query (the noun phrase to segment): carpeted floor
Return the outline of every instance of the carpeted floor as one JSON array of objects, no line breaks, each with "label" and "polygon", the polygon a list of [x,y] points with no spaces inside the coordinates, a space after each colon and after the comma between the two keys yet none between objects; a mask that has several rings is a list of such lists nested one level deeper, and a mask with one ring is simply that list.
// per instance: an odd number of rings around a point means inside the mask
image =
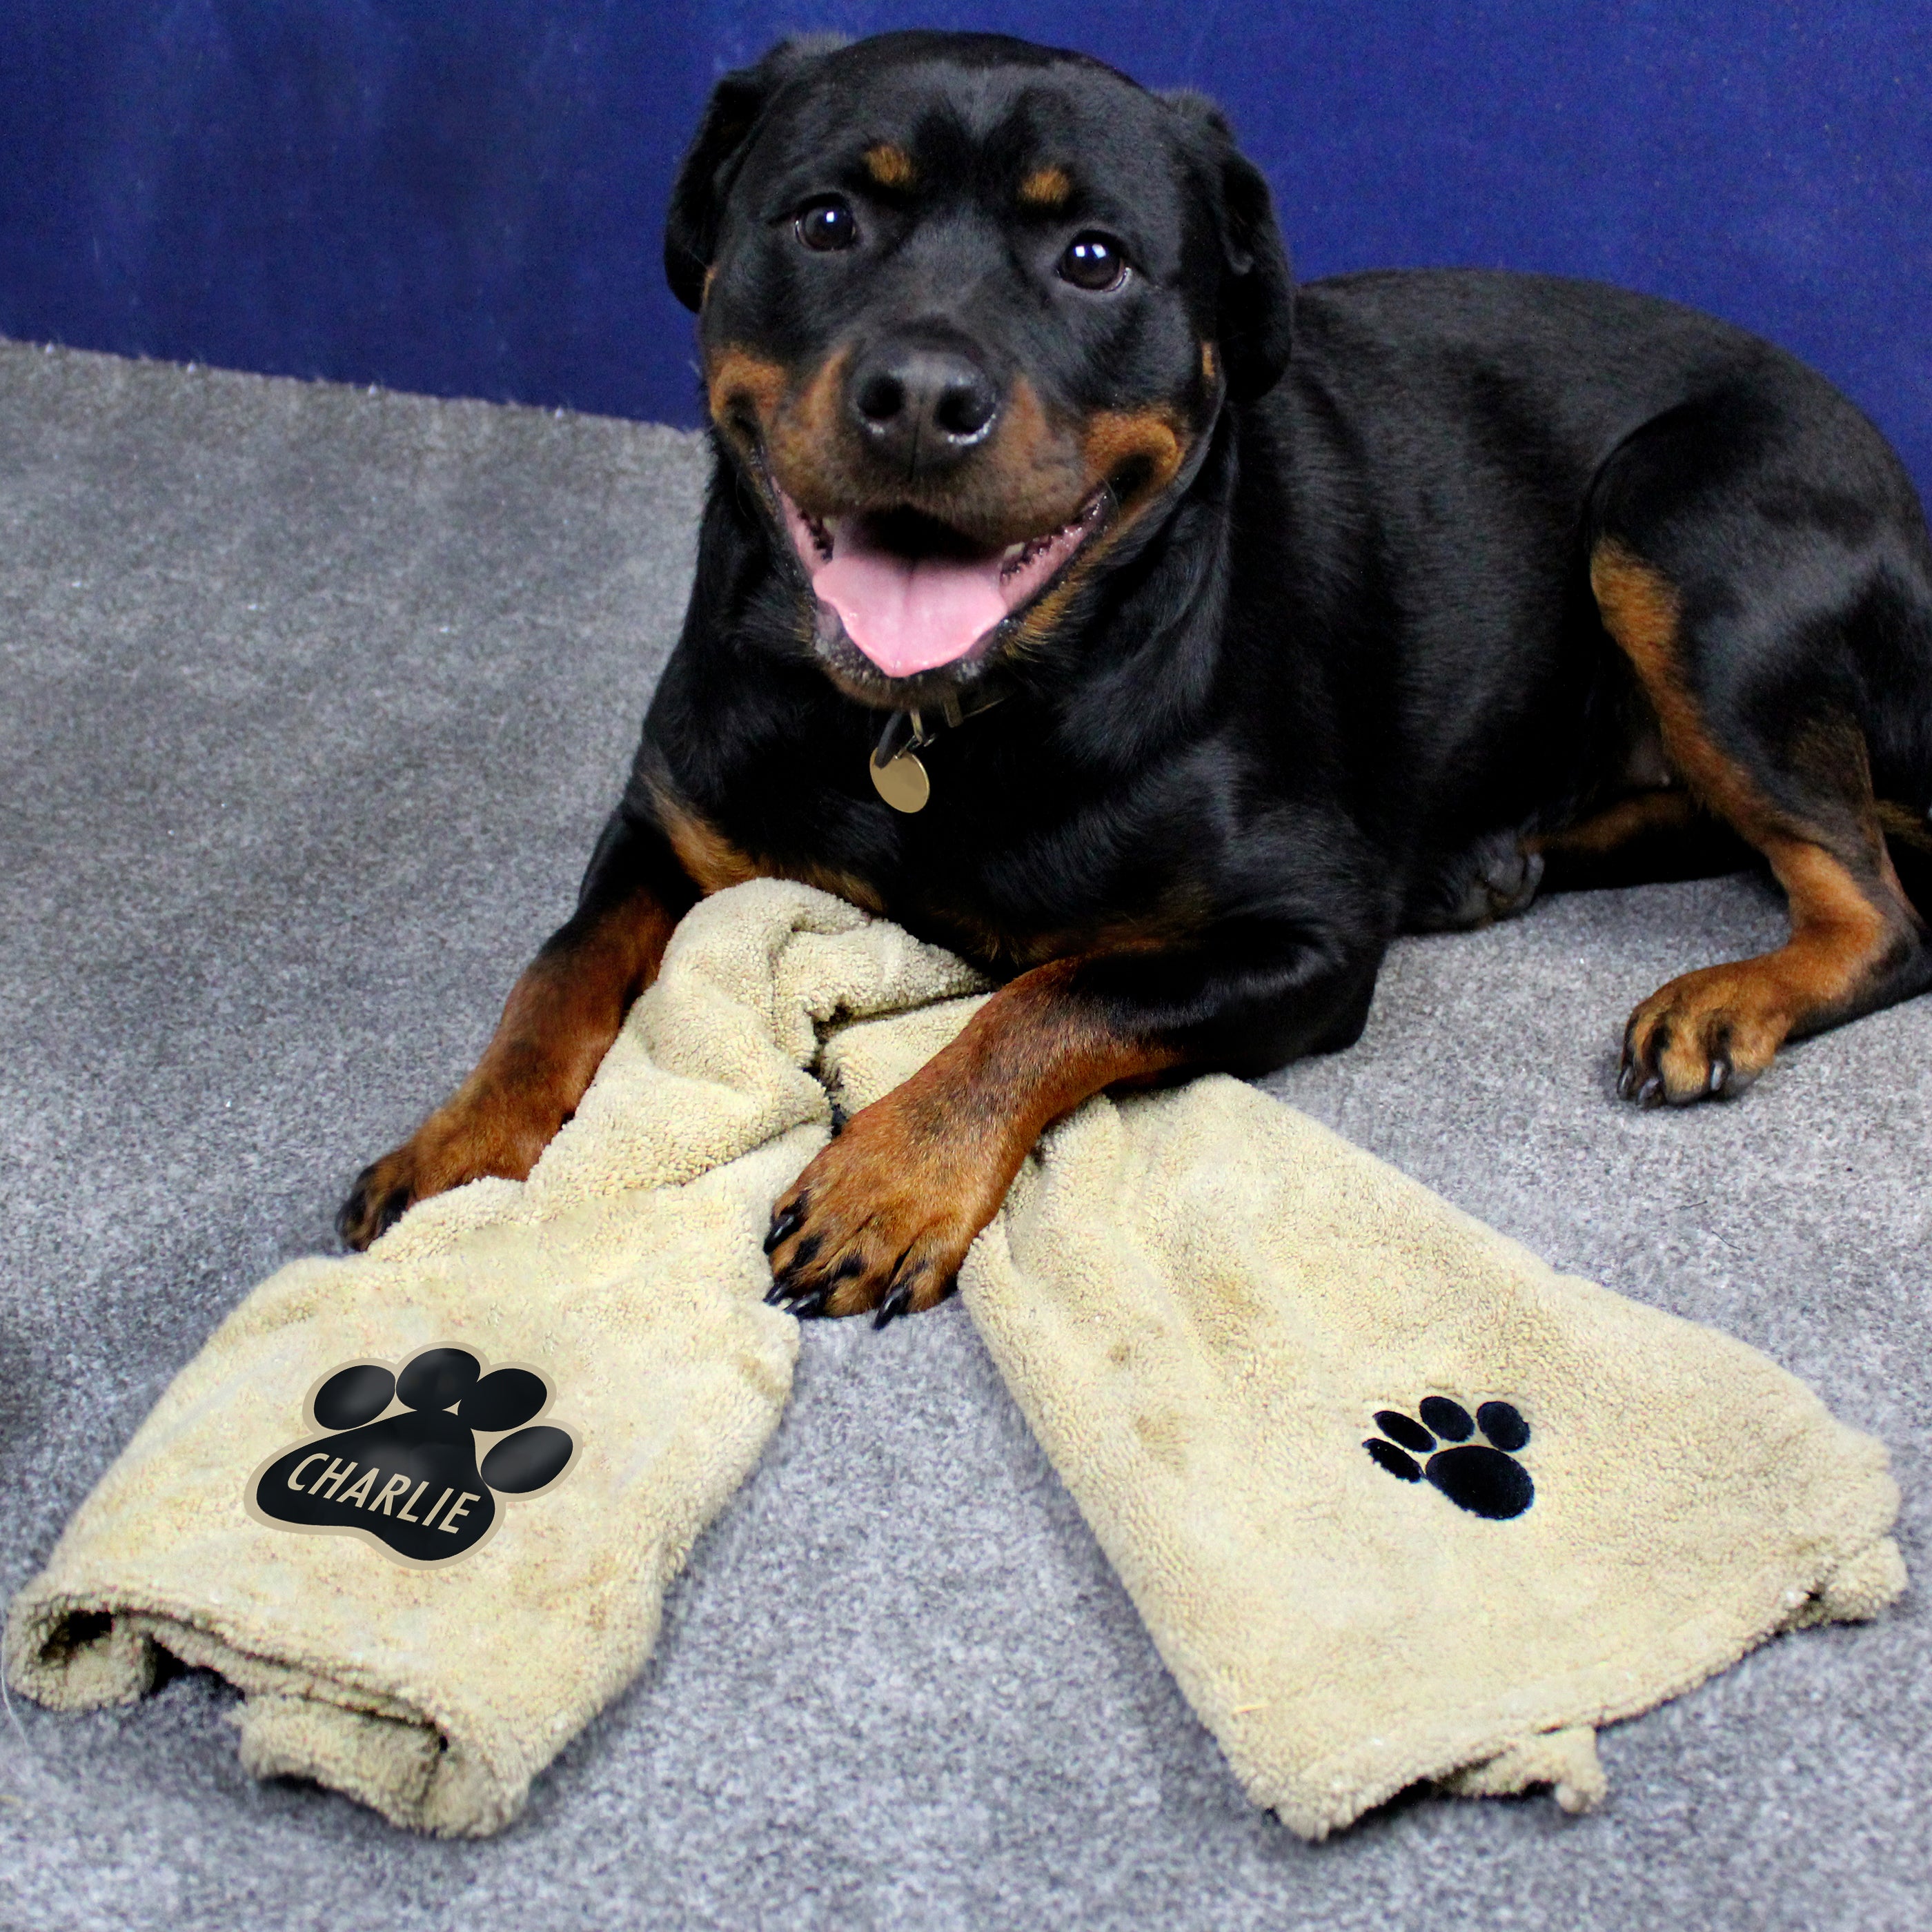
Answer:
[{"label": "carpeted floor", "polygon": [[[314,1789],[256,1786],[238,1768],[221,1686],[190,1672],[125,1712],[58,1718],[16,1702],[0,1730],[0,1924],[22,1932],[259,1926],[545,1932],[622,1927],[1486,1928],[1910,1928],[1932,1923],[1932,1682],[1924,1594],[1932,1524],[1932,1000],[1797,1048],[1742,1103],[1646,1116],[1611,1098],[1614,1040],[1629,1005],[1672,972],[1775,941],[1776,898],[1743,878],[1552,902],[1510,928],[1399,946],[1359,1047],[1279,1077],[1274,1089],[1567,1268],[1748,1340],[1890,1445],[1906,1498],[1901,1540],[1921,1586],[1880,1624],[1780,1640],[1680,1702],[1605,1736],[1609,1808],[1572,1821],[1547,1801],[1402,1800],[1327,1846],[1307,1846],[1250,1808],[1169,1680],[956,1305],[878,1336],[856,1324],[808,1328],[795,1403],[758,1474],[697,1551],[646,1678],[566,1752],[517,1828],[492,1843],[425,1843]],[[468,1067],[513,974],[564,911],[678,620],[703,466],[699,446],[666,430],[2,346],[0,350],[0,1591],[22,1582],[164,1385],[226,1309],[284,1258],[323,1247],[344,1184]]]}]

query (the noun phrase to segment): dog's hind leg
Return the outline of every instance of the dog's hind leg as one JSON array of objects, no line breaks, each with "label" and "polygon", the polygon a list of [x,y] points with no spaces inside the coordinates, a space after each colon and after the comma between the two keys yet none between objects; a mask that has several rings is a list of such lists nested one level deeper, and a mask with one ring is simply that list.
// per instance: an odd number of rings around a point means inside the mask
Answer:
[{"label": "dog's hind leg", "polygon": [[[1675,979],[1636,1007],[1625,1032],[1620,1090],[1646,1105],[1739,1092],[1766,1070],[1780,1045],[1910,997],[1932,982],[1926,928],[1895,871],[1871,776],[1873,732],[1900,737],[1884,706],[1922,702],[1932,687],[1932,599],[1923,596],[1924,532],[1874,484],[1870,452],[1856,442],[1834,477],[1827,451],[1783,447],[1780,418],[1733,399],[1728,410],[1680,411],[1625,446],[1606,479],[1589,563],[1591,586],[1606,629],[1629,660],[1656,712],[1670,766],[1698,804],[1762,854],[1788,896],[1791,937],[1774,952]],[[1871,676],[1875,658],[1894,670],[1888,684]]]},{"label": "dog's hind leg", "polygon": [[1518,916],[1527,910],[1537,896],[1545,872],[1543,856],[1511,829],[1484,835],[1435,868],[1425,889],[1412,902],[1405,919],[1406,928],[1418,932],[1465,931]]},{"label": "dog's hind leg", "polygon": [[1754,862],[1753,850],[1720,819],[1713,817],[1684,787],[1651,788],[1627,794],[1572,825],[1525,839],[1525,852],[1541,862],[1541,890],[1546,894],[1715,876],[1742,869]]},{"label": "dog's hind leg", "polygon": [[1470,930],[1522,915],[1538,898],[1562,892],[1720,875],[1750,866],[1755,856],[1748,844],[1682,787],[1660,787],[1630,792],[1560,830],[1524,835],[1503,830],[1478,839],[1438,868],[1426,896],[1408,914],[1407,929],[1420,932]]}]

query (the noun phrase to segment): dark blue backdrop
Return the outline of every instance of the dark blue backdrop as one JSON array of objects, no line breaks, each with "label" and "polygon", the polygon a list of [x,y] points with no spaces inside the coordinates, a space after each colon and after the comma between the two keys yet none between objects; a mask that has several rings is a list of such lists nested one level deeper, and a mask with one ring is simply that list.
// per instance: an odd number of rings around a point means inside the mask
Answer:
[{"label": "dark blue backdrop", "polygon": [[5,0],[0,5],[0,334],[245,368],[694,422],[689,320],[662,288],[660,216],[674,162],[712,78],[790,28],[832,26],[856,33],[914,22],[992,28],[1087,47],[1153,84],[1194,84],[1220,96],[1273,183],[1303,273],[1381,264],[1479,263],[1537,268],[1618,280],[1708,308],[1786,343],[1841,382],[1893,436],[1926,488],[1932,482],[1932,10],[1922,0],[1817,5],[1674,0],[1591,8],[1550,0],[1310,0],[1274,8],[1219,0],[1113,7],[1012,0],[915,8],[882,0]]}]

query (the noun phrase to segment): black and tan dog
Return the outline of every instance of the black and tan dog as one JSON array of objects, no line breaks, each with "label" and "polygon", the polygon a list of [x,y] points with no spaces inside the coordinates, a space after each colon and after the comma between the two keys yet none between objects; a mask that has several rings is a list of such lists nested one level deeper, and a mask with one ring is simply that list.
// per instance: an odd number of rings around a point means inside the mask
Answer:
[{"label": "black and tan dog", "polygon": [[1932,947],[1899,872],[1932,910],[1932,544],[1909,479],[1872,425],[1820,378],[1760,340],[1661,302],[1573,282],[1484,273],[1376,273],[1294,289],[1264,184],[1205,100],[1152,94],[1094,62],[992,37],[905,33],[848,46],[793,42],[718,86],[674,190],[665,253],[673,289],[698,311],[717,457],[686,628],[650,710],[632,781],[592,860],[577,912],[520,980],[484,1060],[454,1097],[360,1178],[339,1225],[359,1246],[413,1201],[484,1174],[522,1176],[575,1105],[680,914],[700,896],[759,874],[818,884],[971,957],[1005,982],[951,1046],[834,1138],[778,1203],[770,1233],[774,1296],[801,1313],[901,1312],[938,1300],[1042,1126],[1100,1089],[1220,1067],[1252,1074],[1357,1038],[1390,937],[1515,913],[1543,886],[1696,874],[1762,858],[1789,897],[1791,938],[1774,952],[1684,975],[1642,1003],[1625,1031],[1622,1092],[1641,1104],[1736,1094],[1766,1070],[1780,1043],[1916,994],[1932,980]]}]

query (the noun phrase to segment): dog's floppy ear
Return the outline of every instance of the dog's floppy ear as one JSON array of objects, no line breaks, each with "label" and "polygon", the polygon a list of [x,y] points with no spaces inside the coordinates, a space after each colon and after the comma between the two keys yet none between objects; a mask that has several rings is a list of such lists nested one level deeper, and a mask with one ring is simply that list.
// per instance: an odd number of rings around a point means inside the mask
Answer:
[{"label": "dog's floppy ear", "polygon": [[712,260],[722,207],[754,132],[773,97],[788,81],[847,41],[842,34],[821,34],[790,38],[774,46],[755,64],[727,74],[717,82],[676,178],[668,212],[664,249],[665,272],[672,291],[684,305],[695,312],[701,304],[706,275]]},{"label": "dog's floppy ear", "polygon": [[1274,386],[1288,362],[1292,350],[1294,294],[1292,269],[1265,178],[1238,149],[1227,121],[1215,103],[1192,91],[1176,91],[1162,97],[1182,117],[1214,199],[1222,260],[1217,316],[1219,343],[1230,394],[1240,400],[1258,397]]}]

